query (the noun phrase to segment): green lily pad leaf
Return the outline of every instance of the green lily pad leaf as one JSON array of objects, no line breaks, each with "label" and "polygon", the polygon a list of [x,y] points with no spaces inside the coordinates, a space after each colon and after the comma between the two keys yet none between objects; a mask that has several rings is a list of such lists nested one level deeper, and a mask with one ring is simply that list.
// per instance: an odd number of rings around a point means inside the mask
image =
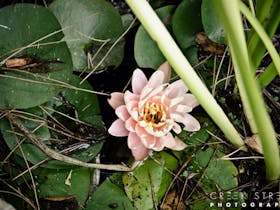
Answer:
[{"label": "green lily pad leaf", "polygon": [[222,25],[214,5],[212,0],[202,0],[201,11],[201,15],[203,27],[205,32],[209,38],[210,39],[215,42],[220,43],[226,43],[225,36],[225,30],[223,26]]},{"label": "green lily pad leaf", "polygon": [[[0,93],[1,97],[0,104],[0,109],[9,109],[14,108],[23,109],[36,106],[50,100],[55,95],[61,90],[57,82],[52,81],[51,79],[67,82],[72,72],[72,62],[70,53],[65,42],[61,42],[63,35],[59,23],[53,14],[47,9],[40,6],[29,4],[16,4],[0,9],[0,25],[5,26],[0,28],[0,58],[2,67],[0,67]],[[20,66],[8,71],[4,63],[9,57],[16,58],[27,59],[30,66]]]},{"label": "green lily pad leaf", "polygon": [[[86,120],[89,116],[99,115],[100,113],[99,105],[98,100],[96,94],[87,91],[93,91],[92,86],[86,81],[85,81],[81,84],[79,83],[83,80],[81,78],[75,75],[72,75],[70,80],[70,84],[76,88],[78,88],[81,90],[70,89],[72,88],[66,89],[62,92],[62,94],[68,102],[70,104],[74,106],[78,114],[78,118],[82,121]],[[103,125],[101,120],[101,122],[97,123],[89,122],[87,123],[92,123],[98,125]]]},{"label": "green lily pad leaf", "polygon": [[160,201],[168,188],[172,179],[172,175],[166,170],[168,169],[172,171],[176,170],[178,166],[178,160],[165,152],[161,152],[153,154],[153,159],[150,158],[144,161],[143,164],[132,172],[124,173],[123,180],[125,191],[128,197],[133,203],[136,209],[145,209],[147,210],[152,209],[160,203]]},{"label": "green lily pad leaf", "polygon": [[[139,66],[143,68],[150,68],[157,69],[161,64],[165,62],[165,58],[159,49],[156,43],[156,42],[153,41],[145,30],[143,26],[140,26],[136,34],[134,44],[134,56],[136,61],[138,65]],[[158,15],[168,29],[171,29],[171,21],[172,15],[175,9],[174,5],[170,5],[157,9],[156,11]]]},{"label": "green lily pad leaf", "polygon": [[122,210],[124,209],[129,210],[133,210],[135,209],[130,201],[127,197],[123,188],[118,183],[122,183],[121,174],[114,174],[109,178],[104,181],[97,189],[93,195],[86,208],[86,210],[98,209],[107,210],[115,209],[116,210]]},{"label": "green lily pad leaf", "polygon": [[[49,102],[40,106],[24,110],[28,117],[34,115],[45,121],[44,124],[53,127],[52,124],[49,124],[51,119],[57,117],[56,120],[60,121],[65,126],[79,137],[88,141],[80,144],[80,148],[75,150],[70,156],[85,162],[93,160],[102,148],[104,141],[101,140],[105,138],[106,134],[103,122],[99,113],[99,107],[97,98],[95,94],[88,92],[84,92],[76,90],[78,88],[88,91],[92,91],[92,88],[87,81],[80,85],[81,78],[72,74],[69,84],[76,88],[72,89],[66,89],[58,95],[62,95],[65,105],[58,101]],[[65,146],[60,144],[53,146],[49,140],[51,137],[54,138],[61,139],[61,143],[66,137],[63,135],[55,135],[54,131],[50,132],[47,126],[41,126],[37,123],[32,122],[32,120],[22,120],[23,125],[30,130],[37,130],[33,133],[46,144],[51,147],[55,147],[57,151],[65,149]],[[21,144],[24,154],[31,163],[36,164],[46,159],[47,157],[45,153],[40,150],[37,146],[32,144],[29,140],[25,140],[25,142]],[[16,147],[17,143],[23,137],[17,136],[10,132],[12,129],[9,122],[5,119],[0,120],[0,129],[4,138],[4,139],[11,150]],[[43,164],[42,167],[53,168],[64,168],[73,167],[73,165],[59,161],[51,160],[47,164]],[[62,115],[67,115],[68,109],[58,109],[61,108],[69,108],[69,107],[77,113],[78,120],[86,123],[87,124],[79,123]],[[18,156],[23,156],[18,148],[15,152]],[[53,116],[51,117],[47,123],[47,116]],[[58,110],[62,112],[61,114],[56,113]]]},{"label": "green lily pad leaf", "polygon": [[210,39],[215,42],[222,43],[226,43],[225,36],[225,30],[220,21],[219,16],[216,10],[212,0],[202,0],[201,10],[201,14],[202,22],[204,30],[208,37]]},{"label": "green lily pad leaf", "polygon": [[202,31],[201,14],[200,15],[201,7],[201,0],[185,0],[180,3],[180,4],[175,11],[172,23],[173,31],[177,41],[182,49],[185,49],[191,46],[191,45],[195,45],[195,38],[196,34]]},{"label": "green lily pad leaf", "polygon": [[80,207],[79,210],[84,205],[88,197],[91,186],[91,178],[92,170],[87,168],[83,168],[79,167],[80,168],[68,169],[40,169],[37,180],[39,188],[39,198],[64,197],[75,197]]},{"label": "green lily pad leaf", "polygon": [[[193,195],[191,199],[197,201],[189,209],[199,209],[203,208],[220,209],[217,205],[217,203],[223,203],[224,206],[226,202],[227,203],[231,203],[233,207],[228,209],[241,209],[241,207],[234,207],[234,202],[242,203],[243,199],[241,194],[238,190],[234,190],[238,187],[237,174],[238,176],[238,170],[232,162],[228,160],[219,160],[220,157],[224,156],[223,152],[217,151],[215,152],[213,148],[208,148],[206,151],[200,150],[196,153],[196,158],[191,161],[190,164],[189,169],[191,173],[197,173],[201,175],[200,180],[202,187],[203,185],[204,192],[199,192]],[[222,191],[224,196],[220,197]]]},{"label": "green lily pad leaf", "polygon": [[[108,50],[122,33],[123,29],[121,17],[111,4],[103,0],[82,0],[78,1],[74,0],[56,0],[50,5],[50,9],[58,19],[64,30],[65,35],[64,39],[67,43],[71,52],[73,61],[74,69],[78,71],[82,71],[87,68],[90,69],[95,68],[97,63],[101,61]],[[107,56],[102,64],[96,69],[102,69],[108,66],[117,66],[121,63],[123,56],[123,43],[119,43],[114,47],[112,52]],[[88,59],[93,61],[88,64]]]},{"label": "green lily pad leaf", "polygon": [[[13,130],[10,125],[9,121],[3,118],[0,121],[0,129],[4,139],[9,148],[12,150],[18,146],[18,143],[25,137],[14,135]],[[31,162],[31,163],[36,164],[47,158],[47,157],[37,146],[33,145],[30,141],[26,140],[21,144],[21,147],[26,159]],[[31,130],[35,130],[33,133],[39,138],[48,143],[48,141],[50,137],[50,133],[48,129],[46,127],[42,126],[41,127],[37,124],[28,120],[22,120],[22,122],[27,128]],[[24,110],[28,113],[36,115],[39,117],[43,117],[44,118],[46,117],[44,113],[40,112],[39,108],[35,107],[37,108],[32,108],[28,110]],[[20,149],[15,149],[14,153],[20,156],[22,156]]]},{"label": "green lily pad leaf", "polygon": [[193,45],[194,46],[190,46],[189,48],[183,50],[183,52],[189,62],[192,66],[194,66],[199,63],[199,61],[197,51],[198,53],[197,47]]},{"label": "green lily pad leaf", "polygon": [[127,14],[123,14],[121,17],[124,29],[127,29],[134,19],[133,15],[129,13],[125,13]]}]

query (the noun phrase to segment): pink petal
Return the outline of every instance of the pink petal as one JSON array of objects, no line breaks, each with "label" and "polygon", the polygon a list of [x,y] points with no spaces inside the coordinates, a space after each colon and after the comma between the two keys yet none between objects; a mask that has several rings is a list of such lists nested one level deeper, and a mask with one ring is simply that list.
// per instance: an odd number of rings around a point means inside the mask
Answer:
[{"label": "pink petal", "polygon": [[111,97],[112,98],[108,99],[108,103],[110,104],[112,108],[116,109],[119,106],[124,104],[124,94],[120,92],[113,92],[112,94],[111,92]]},{"label": "pink petal", "polygon": [[151,76],[147,84],[147,86],[152,87],[150,88],[155,88],[163,84],[165,76],[163,72],[161,71],[155,71]]},{"label": "pink petal", "polygon": [[142,143],[139,137],[134,133],[130,132],[128,136],[128,147],[131,149],[132,153],[132,154],[136,160],[141,160],[145,159],[148,155],[150,150],[145,147]]},{"label": "pink petal", "polygon": [[177,150],[177,151],[185,149],[187,145],[180,139],[177,137],[174,138],[170,132],[169,134],[164,137],[164,141],[165,147],[166,147],[173,150]]},{"label": "pink petal", "polygon": [[150,135],[145,136],[147,137],[142,137],[141,140],[143,144],[146,148],[151,149],[155,146],[156,142],[158,139],[157,137]]},{"label": "pink petal", "polygon": [[162,71],[164,74],[164,78],[163,83],[168,83],[170,79],[171,75],[171,67],[170,65],[167,61],[162,64],[161,65],[157,70]]},{"label": "pink petal", "polygon": [[131,132],[135,132],[135,127],[137,123],[131,116],[129,119],[125,121],[125,126],[127,130]]},{"label": "pink petal", "polygon": [[129,133],[127,141],[128,147],[130,149],[134,149],[142,145],[142,143],[139,136],[135,133],[133,132],[129,132]]},{"label": "pink petal", "polygon": [[167,93],[170,98],[174,98],[180,96],[188,91],[188,89],[184,82],[182,80],[178,80],[174,82],[171,85],[166,88]]},{"label": "pink petal", "polygon": [[172,128],[175,133],[178,134],[182,131],[181,126],[175,122],[174,123]]},{"label": "pink petal", "polygon": [[182,123],[183,123],[185,127],[184,126],[184,130],[191,131],[196,131],[200,130],[200,124],[194,117],[187,113],[184,113],[183,115],[183,119]]},{"label": "pink petal", "polygon": [[156,143],[152,149],[152,150],[157,151],[162,151],[164,149],[165,143],[164,145],[165,139],[163,138],[158,138],[156,142]]},{"label": "pink petal", "polygon": [[109,134],[113,135],[114,136],[121,137],[128,136],[128,131],[125,127],[124,122],[120,119],[116,119],[118,120],[114,121],[108,130]]},{"label": "pink petal", "polygon": [[131,92],[127,90],[124,94],[124,98],[125,104],[126,104],[132,101],[138,101],[139,99],[139,95],[132,93]]},{"label": "pink petal", "polygon": [[156,143],[156,141],[158,138],[154,136],[147,133],[145,129],[138,125],[136,125],[135,129],[136,133],[140,138],[143,144],[146,148],[151,149]]},{"label": "pink petal", "polygon": [[179,112],[183,112],[181,113],[189,112],[193,109],[192,108],[188,106],[180,104],[179,104],[173,108],[176,110],[174,111]]},{"label": "pink petal", "polygon": [[131,101],[127,103],[126,106],[128,112],[134,119],[135,120],[137,121],[138,119],[138,102],[136,101]]},{"label": "pink petal", "polygon": [[133,93],[138,94],[140,94],[143,88],[144,88],[148,81],[145,75],[140,69],[136,69],[133,73],[132,80],[132,87]]},{"label": "pink petal", "polygon": [[131,149],[132,155],[134,156],[135,160],[139,161],[143,160],[148,157],[149,153],[150,150],[146,148],[142,145],[134,149]]},{"label": "pink petal", "polygon": [[168,133],[168,134],[162,137],[161,137],[164,142],[164,146],[168,148],[173,148],[175,145],[175,140],[172,134],[170,133]]},{"label": "pink petal", "polygon": [[170,149],[178,151],[180,151],[186,148],[187,146],[182,140],[177,137],[174,138],[175,143],[173,147],[171,148]]},{"label": "pink petal", "polygon": [[[139,105],[138,107],[140,108],[141,107],[146,103],[149,98],[150,100],[150,98],[155,96],[161,94],[161,93],[163,90],[164,89],[164,85],[161,85],[157,87],[153,89],[152,89],[148,86],[146,86],[143,90],[143,91],[140,96]],[[150,90],[148,91],[145,90]]]},{"label": "pink petal", "polygon": [[183,96],[179,96],[181,97],[176,97],[172,99],[171,99],[169,103],[170,103],[169,106],[172,107],[182,102],[183,102],[184,98]]},{"label": "pink petal", "polygon": [[123,121],[127,121],[125,120],[129,119],[130,116],[125,105],[120,105],[122,106],[117,107],[115,111],[116,115]]},{"label": "pink petal", "polygon": [[188,106],[193,109],[194,108],[199,105],[199,103],[193,94],[187,93],[185,94],[184,95],[184,99],[182,103]]}]

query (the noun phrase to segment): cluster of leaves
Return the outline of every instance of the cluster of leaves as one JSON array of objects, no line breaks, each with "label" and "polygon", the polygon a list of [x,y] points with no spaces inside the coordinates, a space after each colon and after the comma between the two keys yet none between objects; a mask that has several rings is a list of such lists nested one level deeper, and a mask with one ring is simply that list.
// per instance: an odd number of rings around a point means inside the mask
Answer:
[{"label": "cluster of leaves", "polygon": [[[220,160],[224,155],[225,148],[223,144],[218,144],[213,136],[218,130],[207,116],[197,113],[202,129],[195,133],[182,132],[180,136],[189,146],[185,151],[179,152],[166,151],[155,153],[131,172],[115,173],[99,185],[97,170],[74,166],[57,160],[52,160],[41,150],[28,139],[13,125],[14,116],[41,141],[55,151],[85,162],[97,161],[105,140],[109,138],[100,113],[98,101],[90,83],[76,75],[91,75],[94,71],[103,70],[111,66],[119,67],[125,55],[124,47],[125,43],[124,33],[132,21],[132,14],[120,15],[112,5],[104,0],[55,0],[47,8],[33,4],[15,4],[0,9],[0,69],[0,107],[1,111],[0,128],[3,139],[13,154],[13,164],[9,166],[5,165],[1,171],[6,176],[10,170],[13,177],[20,175],[18,179],[3,182],[8,191],[13,184],[22,186],[35,179],[38,188],[32,192],[32,188],[26,193],[39,197],[49,210],[60,202],[69,202],[73,209],[154,209],[159,205],[163,209],[186,208],[186,203],[190,209],[207,209],[211,202],[210,192],[229,192],[238,193],[237,200],[242,201],[241,193],[235,190],[238,186],[237,177],[238,171],[230,160]],[[211,53],[217,53],[224,42],[224,32],[214,11],[210,0],[195,1],[191,0],[183,0],[174,5],[166,5],[156,10],[158,14],[190,62],[195,66],[201,59],[201,48],[208,50],[210,45]],[[137,30],[134,42],[134,57],[139,67],[155,69],[166,60],[154,42],[141,25]],[[16,58],[32,60],[25,66],[8,67],[7,60]],[[201,69],[201,75],[209,87],[212,85],[213,72]],[[16,199],[5,195],[4,197],[21,210],[24,205]],[[201,43],[196,43],[197,34],[204,31],[208,41]],[[235,202],[223,196],[219,202]],[[36,204],[25,198],[26,202],[35,208]],[[211,60],[207,65],[211,67],[216,66]],[[92,182],[94,176],[98,180]],[[159,3],[151,2],[154,6]]]}]

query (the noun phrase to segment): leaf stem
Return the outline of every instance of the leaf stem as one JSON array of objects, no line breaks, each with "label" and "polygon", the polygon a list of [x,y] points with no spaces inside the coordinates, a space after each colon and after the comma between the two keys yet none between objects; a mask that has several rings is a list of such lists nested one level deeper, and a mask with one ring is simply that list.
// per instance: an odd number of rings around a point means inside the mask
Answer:
[{"label": "leaf stem", "polygon": [[146,0],[125,0],[140,21],[153,40],[157,43],[159,48],[163,54],[177,73],[186,84],[191,91],[196,97],[200,104],[224,133],[231,143],[237,147],[241,147],[245,150],[244,142],[243,141],[234,127],[223,111],[199,77],[194,70],[179,48],[174,40],[165,27],[152,8]]},{"label": "leaf stem", "polygon": [[279,75],[280,75],[280,58],[271,40],[260,23],[253,15],[243,2],[239,1],[239,7],[241,11],[245,16],[257,33],[263,42],[271,57],[277,70]]},{"label": "leaf stem", "polygon": [[279,178],[280,174],[280,161],[278,145],[272,123],[266,110],[264,101],[261,92],[260,87],[255,79],[254,70],[252,66],[247,47],[239,8],[239,0],[232,0],[230,5],[227,0],[216,0],[214,3],[224,25],[226,32],[232,59],[233,61],[236,78],[243,104],[245,108],[245,113],[250,117],[249,121],[251,126],[259,136],[261,141],[266,165],[266,175],[268,180],[275,180]]}]

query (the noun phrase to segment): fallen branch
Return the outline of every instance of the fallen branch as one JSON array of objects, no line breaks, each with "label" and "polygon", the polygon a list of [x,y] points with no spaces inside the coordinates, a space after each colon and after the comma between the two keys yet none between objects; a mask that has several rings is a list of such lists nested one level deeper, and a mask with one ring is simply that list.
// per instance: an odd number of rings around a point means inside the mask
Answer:
[{"label": "fallen branch", "polygon": [[42,142],[42,141],[27,128],[21,123],[19,119],[11,114],[10,114],[6,116],[14,126],[16,126],[27,138],[31,140],[33,144],[34,144],[40,149],[48,156],[53,159],[68,163],[79,166],[90,168],[100,169],[118,171],[129,171],[134,170],[124,165],[112,164],[106,164],[88,163],[69,157],[59,153],[51,149],[43,143]]}]

